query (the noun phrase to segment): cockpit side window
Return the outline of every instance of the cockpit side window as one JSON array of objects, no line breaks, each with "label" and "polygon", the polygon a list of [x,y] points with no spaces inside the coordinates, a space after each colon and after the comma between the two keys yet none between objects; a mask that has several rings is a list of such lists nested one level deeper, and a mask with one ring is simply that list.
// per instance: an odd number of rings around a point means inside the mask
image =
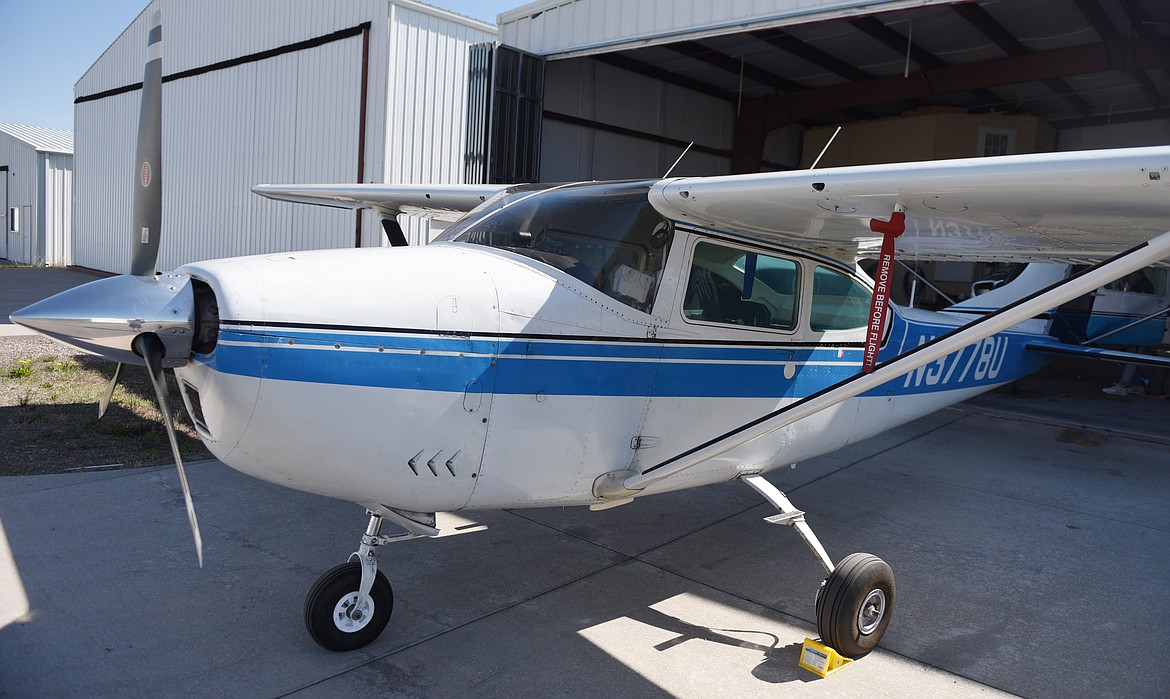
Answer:
[{"label": "cockpit side window", "polygon": [[652,208],[647,199],[649,183],[582,184],[539,191],[519,191],[473,213],[453,226],[439,240],[483,245],[523,255],[560,270],[594,287],[623,303],[644,312],[650,311],[673,235],[672,225]]},{"label": "cockpit side window", "polygon": [[767,329],[792,330],[797,325],[798,294],[800,265],[793,260],[702,241],[695,248],[683,308],[683,315],[689,321],[748,326]]}]

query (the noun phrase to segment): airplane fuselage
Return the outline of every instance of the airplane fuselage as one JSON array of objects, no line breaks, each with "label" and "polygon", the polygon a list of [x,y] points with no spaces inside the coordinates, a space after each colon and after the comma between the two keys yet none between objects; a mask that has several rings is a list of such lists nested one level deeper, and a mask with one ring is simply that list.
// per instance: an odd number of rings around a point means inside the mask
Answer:
[{"label": "airplane fuselage", "polygon": [[[176,371],[200,435],[214,455],[238,470],[282,485],[361,503],[421,512],[597,504],[592,485],[600,474],[620,469],[640,470],[859,372],[865,328],[815,329],[819,284],[829,271],[868,294],[867,279],[838,262],[805,253],[771,250],[728,238],[717,243],[739,253],[775,253],[793,265],[792,309],[765,298],[773,323],[756,325],[698,314],[693,280],[713,239],[705,232],[677,230],[645,310],[637,310],[581,279],[506,249],[460,243],[439,243],[424,247],[283,254],[198,263],[180,269],[212,287],[218,297],[220,328],[217,345]],[[1044,337],[1042,323],[1034,322],[977,343],[895,381],[741,447],[647,489],[648,494],[713,483],[777,468],[826,453],[1033,372],[1044,362],[1023,350],[1024,344]],[[963,316],[896,308],[879,357],[891,357],[968,322]]]}]

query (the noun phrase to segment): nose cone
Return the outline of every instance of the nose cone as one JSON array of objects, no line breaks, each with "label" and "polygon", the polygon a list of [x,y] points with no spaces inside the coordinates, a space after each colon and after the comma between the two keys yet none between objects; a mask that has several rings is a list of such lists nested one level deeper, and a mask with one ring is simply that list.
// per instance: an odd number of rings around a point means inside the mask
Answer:
[{"label": "nose cone", "polygon": [[12,322],[31,328],[81,350],[123,363],[145,365],[144,361],[132,348],[133,339],[143,333],[156,333],[163,341],[166,353],[163,363],[166,367],[184,366],[190,354],[194,321],[194,297],[190,278],[187,274],[170,273],[152,277],[125,275],[94,281],[58,294],[9,315]]}]

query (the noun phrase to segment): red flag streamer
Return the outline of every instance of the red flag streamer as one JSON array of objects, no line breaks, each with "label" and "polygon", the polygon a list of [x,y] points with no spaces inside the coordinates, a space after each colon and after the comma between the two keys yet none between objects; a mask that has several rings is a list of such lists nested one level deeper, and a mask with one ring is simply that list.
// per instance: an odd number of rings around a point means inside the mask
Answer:
[{"label": "red flag streamer", "polygon": [[872,299],[863,360],[862,373],[870,373],[874,369],[888,315],[888,307],[890,284],[892,280],[895,245],[895,239],[905,232],[905,213],[900,209],[893,212],[889,221],[871,219],[870,226],[872,231],[884,234],[879,261],[875,276],[876,282]]}]

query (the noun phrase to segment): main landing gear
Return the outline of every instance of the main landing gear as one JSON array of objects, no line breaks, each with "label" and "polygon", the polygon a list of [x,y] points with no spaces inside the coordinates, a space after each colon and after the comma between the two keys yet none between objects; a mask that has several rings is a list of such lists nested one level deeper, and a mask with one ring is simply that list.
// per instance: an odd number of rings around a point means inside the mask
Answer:
[{"label": "main landing gear", "polygon": [[863,553],[850,554],[835,566],[806,522],[802,511],[796,509],[784,494],[760,475],[741,477],[746,482],[779,510],[778,514],[765,518],[770,523],[792,525],[829,574],[817,592],[815,608],[818,632],[822,641],[846,657],[856,658],[864,655],[877,646],[889,623],[895,600],[894,578],[890,567],[878,557]]},{"label": "main landing gear", "polygon": [[349,562],[334,567],[319,578],[309,591],[304,608],[305,625],[311,637],[324,648],[335,651],[349,651],[365,646],[377,638],[386,626],[392,613],[394,600],[391,585],[377,567],[375,549],[378,545],[420,537],[416,532],[393,536],[380,535],[382,517],[370,512],[370,519],[358,551],[352,554]]}]

